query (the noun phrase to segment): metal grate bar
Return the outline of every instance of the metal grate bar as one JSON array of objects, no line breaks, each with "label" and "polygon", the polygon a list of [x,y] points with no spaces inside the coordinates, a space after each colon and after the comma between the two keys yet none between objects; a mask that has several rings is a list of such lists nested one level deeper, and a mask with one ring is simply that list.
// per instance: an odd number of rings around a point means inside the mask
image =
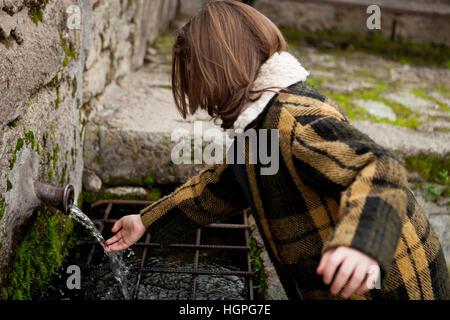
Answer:
[{"label": "metal grate bar", "polygon": [[[137,242],[134,246],[143,248],[142,254],[139,267],[130,268],[130,271],[137,272],[137,278],[132,298],[137,300],[139,293],[139,286],[145,273],[161,273],[192,274],[190,298],[195,300],[197,292],[197,279],[199,275],[210,275],[225,276],[232,275],[246,277],[248,287],[250,300],[254,300],[253,287],[253,274],[251,265],[249,241],[249,229],[247,212],[243,211],[243,216],[244,224],[224,224],[218,223],[209,225],[202,228],[241,229],[244,231],[245,241],[245,246],[227,245],[209,245],[201,244],[201,227],[196,232],[195,244],[177,243],[164,246],[164,248],[173,249],[194,249],[194,269],[184,268],[175,269],[171,268],[151,267],[144,267],[146,259],[148,255],[148,249],[153,248],[162,248],[162,244],[150,242],[150,234],[146,233],[144,241]],[[242,251],[246,251],[247,263],[247,270],[230,270],[226,271],[222,270],[216,270],[198,269],[199,263],[200,250],[210,250],[212,249]],[[102,218],[93,220],[98,225],[100,233],[102,233],[106,224],[114,224],[118,219],[111,219],[110,216],[114,205],[125,206],[147,206],[154,202],[150,201],[129,200],[102,200],[92,204],[90,209],[107,205]],[[87,259],[87,263],[81,268],[84,270],[112,270],[109,266],[96,265],[91,263],[96,248],[101,246],[96,242],[87,242],[91,247]]]},{"label": "metal grate bar", "polygon": [[[253,278],[249,278],[248,280],[249,290],[250,300],[252,300],[254,299],[253,294],[254,294],[253,289]],[[251,254],[249,249],[247,252],[247,258],[248,272],[252,272],[251,258]],[[249,247],[249,230],[247,229],[245,229],[245,242],[247,247]],[[244,220],[244,224],[247,225],[248,225],[248,220],[247,213],[245,210],[243,214]]]},{"label": "metal grate bar", "polygon": [[[197,273],[193,273],[195,274],[192,274],[191,291],[191,298],[193,301],[196,297],[196,287]],[[199,253],[200,251],[198,247],[195,251],[194,260],[194,271],[198,273]],[[196,240],[195,242],[196,246],[200,246],[201,232],[201,228],[198,228],[196,232]]]},{"label": "metal grate bar", "polygon": [[[146,267],[142,268],[130,268],[131,271],[140,271],[143,273],[166,273],[185,274],[208,275],[221,275],[225,276],[229,275],[244,276],[250,277],[253,276],[253,273],[248,271],[241,271],[235,270],[237,271],[232,270],[228,271],[224,270],[217,270],[197,269],[181,268],[175,269],[171,268],[151,267]],[[108,266],[97,265],[86,265],[81,267],[81,269],[86,270],[101,270],[108,271],[112,268]]]},{"label": "metal grate bar", "polygon": [[[240,246],[218,245],[186,244],[171,244],[163,246],[159,243],[146,243],[138,242],[133,245],[133,246],[138,247],[145,247],[164,248],[168,248],[173,249],[177,248],[192,249],[211,249],[232,250],[240,250],[244,251],[250,249],[249,246]],[[88,242],[85,244],[96,245],[94,246],[99,246],[101,245],[96,242]]]},{"label": "metal grate bar", "polygon": [[[139,291],[139,287],[141,279],[142,273],[142,269],[144,268],[144,264],[147,256],[148,247],[144,247],[143,255],[142,256],[141,261],[140,268],[135,286],[135,290],[133,295],[133,299],[136,300],[138,296]],[[150,234],[146,232],[145,241],[146,244],[150,242]]]},{"label": "metal grate bar", "polygon": [[[212,224],[202,227],[205,228],[210,228],[229,229],[250,229],[250,226],[243,224]],[[114,223],[118,220],[116,219],[102,218],[104,219],[96,219],[95,221],[100,223]]]},{"label": "metal grate bar", "polygon": [[91,205],[91,209],[95,207],[100,206],[105,204],[109,205],[107,204],[128,205],[149,205],[153,203],[153,201],[135,200],[101,200],[96,202]]}]

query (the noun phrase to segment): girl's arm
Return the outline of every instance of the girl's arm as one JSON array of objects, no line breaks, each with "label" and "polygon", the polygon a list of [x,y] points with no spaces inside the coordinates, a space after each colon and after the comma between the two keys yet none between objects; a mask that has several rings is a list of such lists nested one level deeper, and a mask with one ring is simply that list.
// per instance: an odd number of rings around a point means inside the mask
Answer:
[{"label": "girl's arm", "polygon": [[202,171],[196,176],[192,178],[172,193],[144,209],[140,213],[143,224],[152,236],[152,239],[165,242],[184,237],[187,232],[198,228],[221,220],[227,216],[234,214],[248,207],[247,201],[230,167],[225,164],[212,166]]},{"label": "girl's arm", "polygon": [[184,238],[186,234],[200,227],[213,223],[248,207],[247,201],[230,167],[225,164],[221,165],[214,165],[202,171],[172,193],[147,207],[138,214],[124,216],[113,226],[112,231],[117,233],[106,241],[105,251],[118,251],[123,250],[131,246],[143,236],[146,230],[151,234],[153,240],[163,243],[167,243]]}]

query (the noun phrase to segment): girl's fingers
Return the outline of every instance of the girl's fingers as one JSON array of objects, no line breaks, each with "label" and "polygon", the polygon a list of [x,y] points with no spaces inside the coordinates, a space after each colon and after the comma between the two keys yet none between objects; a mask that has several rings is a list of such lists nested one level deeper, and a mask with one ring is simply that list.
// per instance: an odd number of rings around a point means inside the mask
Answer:
[{"label": "girl's fingers", "polygon": [[106,243],[108,245],[110,245],[122,239],[122,235],[120,231],[119,233],[107,240]]},{"label": "girl's fingers", "polygon": [[349,282],[343,290],[341,295],[345,298],[347,298],[357,290],[363,283],[365,279],[366,278],[368,265],[366,264],[360,264],[355,268],[352,276]]},{"label": "girl's fingers", "polygon": [[355,268],[355,264],[353,260],[347,259],[342,264],[339,269],[339,270],[336,275],[330,290],[332,294],[338,294],[347,281],[351,276]]},{"label": "girl's fingers", "polygon": [[125,242],[126,241],[121,240],[121,241],[116,242],[109,246],[107,251],[110,252],[121,251],[129,247]]},{"label": "girl's fingers", "polygon": [[332,252],[328,257],[326,263],[325,268],[322,274],[323,274],[323,280],[326,285],[330,284],[332,280],[337,268],[341,264],[345,257],[343,254],[339,254],[339,252]]},{"label": "girl's fingers", "polygon": [[329,257],[331,253],[332,252],[328,251],[324,253],[320,261],[319,265],[316,270],[317,274],[322,275],[325,269],[325,267],[327,264],[328,257]]},{"label": "girl's fingers", "polygon": [[356,293],[358,294],[362,294],[368,291],[369,289],[369,279],[367,273],[366,276],[359,287],[357,288]]},{"label": "girl's fingers", "polygon": [[116,233],[122,226],[123,222],[122,220],[123,218],[121,219],[116,222],[111,230],[112,232]]}]

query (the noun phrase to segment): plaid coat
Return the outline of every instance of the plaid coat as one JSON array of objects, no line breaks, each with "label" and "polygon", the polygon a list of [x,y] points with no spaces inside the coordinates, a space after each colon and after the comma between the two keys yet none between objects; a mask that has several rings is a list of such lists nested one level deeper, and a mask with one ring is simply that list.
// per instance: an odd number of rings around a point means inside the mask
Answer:
[{"label": "plaid coat", "polygon": [[379,261],[382,273],[381,289],[371,290],[363,295],[352,295],[349,299],[448,299],[448,277],[446,263],[438,238],[407,184],[406,171],[399,160],[368,137],[354,128],[336,107],[309,85],[299,82],[289,87],[289,93],[279,93],[267,105],[263,113],[246,128],[279,129],[280,166],[276,175],[260,175],[261,164],[229,165],[215,165],[206,169],[172,193],[141,211],[142,219],[153,238],[164,242],[173,240],[191,230],[220,220],[250,206],[289,299],[336,299],[315,271],[324,251],[331,247],[346,246],[354,248]]}]

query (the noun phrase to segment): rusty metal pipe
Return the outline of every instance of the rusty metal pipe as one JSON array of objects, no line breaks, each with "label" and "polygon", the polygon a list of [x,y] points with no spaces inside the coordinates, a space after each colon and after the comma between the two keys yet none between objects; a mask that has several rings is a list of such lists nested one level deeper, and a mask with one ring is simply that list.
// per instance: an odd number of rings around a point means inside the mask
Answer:
[{"label": "rusty metal pipe", "polygon": [[36,181],[33,182],[34,190],[37,198],[46,205],[54,207],[60,210],[65,214],[69,214],[69,206],[74,203],[75,195],[75,190],[73,186],[69,184],[64,187],[56,187]]}]

